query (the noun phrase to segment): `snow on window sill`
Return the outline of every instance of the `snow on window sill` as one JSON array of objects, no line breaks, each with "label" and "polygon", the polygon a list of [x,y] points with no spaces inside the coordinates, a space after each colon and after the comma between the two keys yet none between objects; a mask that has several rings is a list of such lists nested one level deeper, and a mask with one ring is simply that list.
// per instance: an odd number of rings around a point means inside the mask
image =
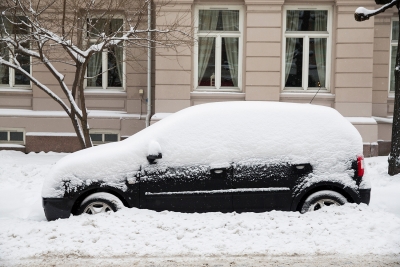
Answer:
[{"label": "snow on window sill", "polygon": [[0,143],[0,148],[23,148],[26,147],[22,144],[8,143]]}]

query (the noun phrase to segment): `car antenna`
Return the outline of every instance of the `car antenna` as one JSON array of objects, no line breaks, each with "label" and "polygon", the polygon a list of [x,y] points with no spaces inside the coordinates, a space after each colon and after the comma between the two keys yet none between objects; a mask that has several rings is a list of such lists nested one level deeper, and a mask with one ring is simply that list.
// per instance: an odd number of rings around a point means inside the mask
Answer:
[{"label": "car antenna", "polygon": [[309,104],[311,104],[313,100],[318,93],[320,91],[321,87],[320,81],[318,81],[318,85],[319,89],[318,90],[314,96],[311,100]]}]

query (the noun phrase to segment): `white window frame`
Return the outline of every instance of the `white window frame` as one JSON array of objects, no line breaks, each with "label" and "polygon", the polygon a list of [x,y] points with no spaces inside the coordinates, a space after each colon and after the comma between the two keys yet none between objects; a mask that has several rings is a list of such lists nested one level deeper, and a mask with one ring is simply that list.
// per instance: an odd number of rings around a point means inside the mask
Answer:
[{"label": "white window frame", "polygon": [[[0,84],[0,89],[21,89],[32,90],[32,82],[33,81],[29,80],[29,85],[16,85],[15,82],[15,69],[8,67],[9,69],[9,84]],[[29,69],[30,67],[30,73],[32,73],[32,57],[29,57],[30,64]],[[13,60],[12,59],[12,54],[10,50],[9,52],[9,61]],[[6,27],[2,24],[0,24],[1,27]],[[18,36],[22,36],[21,35],[17,35],[17,37],[18,39]]]},{"label": "white window frame", "polygon": [[[195,7],[195,38],[197,39],[200,37],[216,37],[216,43],[215,82],[215,86],[198,86],[198,59],[199,49],[198,42],[195,43],[194,64],[194,91],[225,92],[223,91],[232,92],[238,92],[242,91],[242,76],[243,54],[243,43],[244,15],[243,6],[235,5],[222,6],[210,5],[199,5]],[[204,32],[199,32],[199,10],[239,10],[239,31],[237,32],[222,31]],[[239,39],[238,72],[238,87],[221,87],[221,52],[222,38],[224,37],[235,37]]]},{"label": "white window frame", "polygon": [[[121,134],[117,131],[103,130],[95,129],[97,130],[90,130],[89,134],[101,134],[102,136],[102,141],[94,141],[92,140],[93,145],[99,145],[108,143],[112,143],[119,142],[121,140],[120,135]],[[113,134],[117,135],[117,141],[105,141],[105,135],[107,134]]]},{"label": "white window frame", "polygon": [[[282,62],[281,77],[282,91],[287,92],[315,92],[319,90],[321,92],[330,92],[331,65],[332,63],[331,57],[332,43],[332,19],[333,15],[331,6],[289,6],[284,6],[284,12],[282,28],[283,33],[282,48]],[[327,28],[327,32],[311,32],[313,31],[305,32],[286,32],[286,19],[288,10],[306,10],[313,11],[326,10],[328,13]],[[327,38],[326,64],[326,68],[325,87],[308,89],[308,77],[309,53],[304,51],[309,51],[309,38]],[[302,87],[285,87],[285,83],[286,45],[286,38],[304,38],[303,43],[303,64],[302,83]]]},{"label": "white window frame", "polygon": [[[392,57],[391,57],[393,49],[396,48],[397,50],[398,42],[399,41],[395,40],[393,42],[393,22],[395,21],[399,21],[399,18],[397,17],[393,17],[390,24],[390,44],[389,59],[389,63],[388,86],[388,95],[394,97],[395,91],[393,90],[392,92],[390,89],[392,76],[394,70],[391,69],[392,61]],[[399,39],[400,37],[400,29],[399,30]],[[400,27],[400,25],[398,26]]]},{"label": "white window frame", "polygon": [[[87,84],[87,78],[86,79],[85,77],[84,86],[86,91],[94,91],[99,90],[103,92],[112,91],[125,91],[126,89],[126,48],[124,44],[123,48],[122,71],[123,71],[122,78],[122,87],[107,87],[108,81],[108,50],[104,50],[101,52],[102,58],[102,87],[89,87]],[[85,31],[84,34],[84,38],[85,42],[90,43],[91,41],[95,41],[95,39],[89,39],[91,38],[87,36],[87,31]],[[120,16],[115,16],[111,19],[123,19],[125,25],[125,19],[123,15],[118,15]],[[87,26],[87,25],[86,21],[85,24],[85,30]],[[87,70],[86,72],[86,77],[87,77]],[[102,91],[105,90],[107,91]]]},{"label": "white window frame", "polygon": [[[0,144],[19,144],[24,145],[25,143],[26,136],[25,129],[21,128],[0,128],[0,132],[7,132],[8,134],[7,141],[3,140],[0,140]],[[23,136],[23,140],[21,141],[11,141],[10,138],[10,132],[22,132]]]}]

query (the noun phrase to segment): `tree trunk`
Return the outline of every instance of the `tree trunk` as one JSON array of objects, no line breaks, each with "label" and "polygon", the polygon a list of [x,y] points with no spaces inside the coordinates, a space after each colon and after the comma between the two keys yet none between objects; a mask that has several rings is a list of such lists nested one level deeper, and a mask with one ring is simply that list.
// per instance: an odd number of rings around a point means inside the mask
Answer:
[{"label": "tree trunk", "polygon": [[[388,160],[389,164],[388,170],[388,174],[392,176],[400,173],[400,105],[399,107],[400,101],[400,43],[400,37],[398,43],[396,59],[396,63],[394,72],[395,80],[395,96],[393,116],[392,133],[391,150],[390,155]],[[399,2],[396,5],[398,11],[399,20],[400,18]]]}]

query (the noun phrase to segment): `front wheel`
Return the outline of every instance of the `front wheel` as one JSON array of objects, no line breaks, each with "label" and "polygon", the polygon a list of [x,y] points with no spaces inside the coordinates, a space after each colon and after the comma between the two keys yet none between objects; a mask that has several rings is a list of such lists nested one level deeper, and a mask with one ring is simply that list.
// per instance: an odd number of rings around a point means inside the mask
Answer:
[{"label": "front wheel", "polygon": [[343,205],[348,202],[346,198],[342,195],[341,194],[334,191],[328,190],[323,190],[314,193],[307,197],[301,209],[301,213],[318,210],[325,206],[329,206],[334,205],[338,206]]},{"label": "front wheel", "polygon": [[90,214],[92,215],[100,213],[110,213],[115,212],[121,208],[123,207],[123,205],[121,201],[115,196],[111,194],[107,193],[94,193],[83,200],[81,205],[78,211],[78,215],[86,213],[86,214]]}]

